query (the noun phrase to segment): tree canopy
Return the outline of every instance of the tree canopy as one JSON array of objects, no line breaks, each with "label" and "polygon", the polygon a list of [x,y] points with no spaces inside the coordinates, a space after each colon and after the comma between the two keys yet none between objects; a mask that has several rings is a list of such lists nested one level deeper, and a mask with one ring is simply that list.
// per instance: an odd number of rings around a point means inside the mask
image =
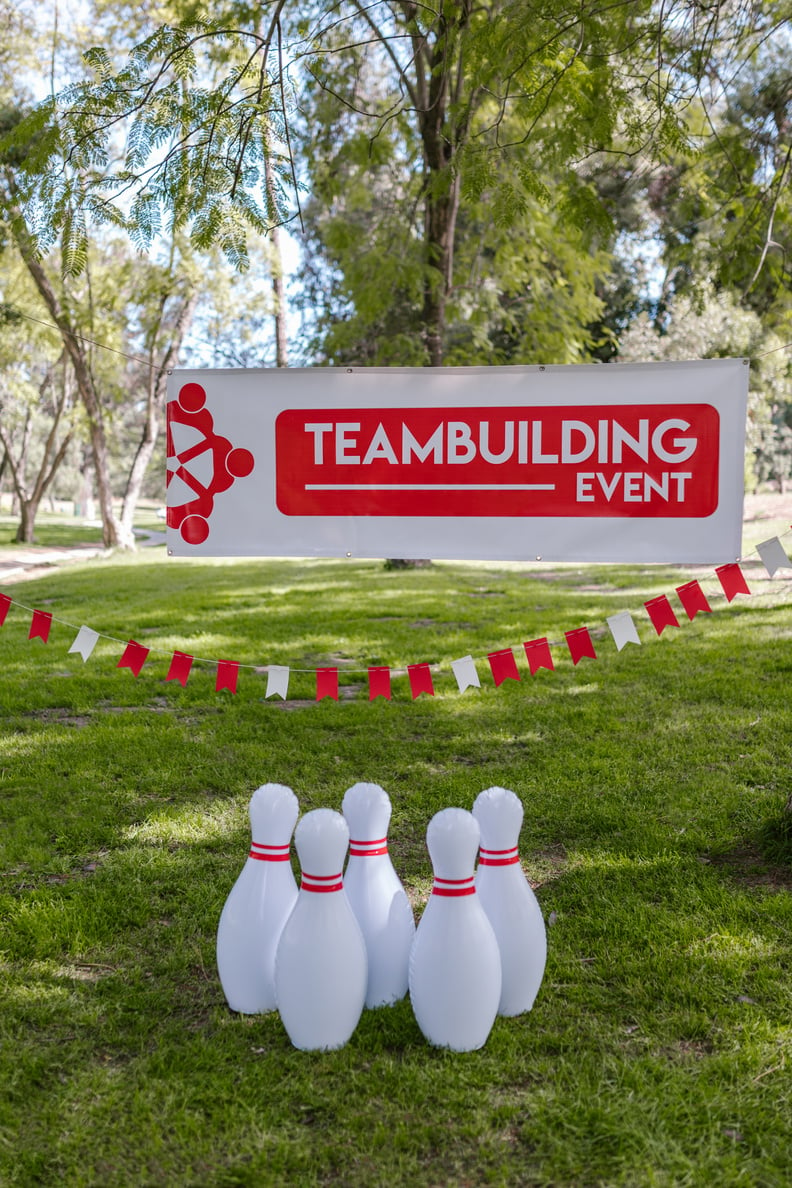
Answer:
[{"label": "tree canopy", "polygon": [[[6,174],[5,226],[24,226],[33,259],[53,254],[64,277],[80,275],[101,227],[121,230],[144,253],[168,236],[189,238],[193,251],[221,250],[238,271],[250,267],[250,240],[288,224],[301,247],[299,300],[304,316],[303,358],[333,364],[440,364],[606,361],[634,348],[641,317],[657,339],[676,334],[681,310],[719,310],[734,322],[750,313],[757,356],[792,339],[789,294],[792,95],[790,14],[785,0],[432,0],[222,1],[206,13],[189,0],[142,8],[96,0],[96,44],[84,54],[84,70],[38,104],[22,103],[6,90],[0,153]],[[782,379],[767,385],[756,368],[756,415],[778,446],[792,420],[785,390],[789,356],[782,355]],[[281,321],[278,360],[287,360]]]}]

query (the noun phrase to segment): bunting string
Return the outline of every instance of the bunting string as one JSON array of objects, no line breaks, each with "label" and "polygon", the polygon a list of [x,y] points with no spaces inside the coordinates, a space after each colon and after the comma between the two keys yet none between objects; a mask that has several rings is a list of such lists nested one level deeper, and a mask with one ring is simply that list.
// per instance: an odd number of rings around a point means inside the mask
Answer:
[{"label": "bunting string", "polygon": [[[152,654],[170,656],[166,682],[176,681],[185,687],[195,664],[212,666],[215,671],[215,691],[236,694],[241,670],[267,675],[265,698],[287,699],[290,674],[315,674],[315,700],[339,700],[339,676],[367,675],[369,700],[392,700],[392,677],[407,676],[413,701],[422,695],[435,696],[434,678],[449,668],[460,692],[482,687],[478,665],[486,663],[496,688],[508,680],[521,681],[516,652],[523,650],[531,676],[543,669],[555,671],[555,660],[551,649],[565,647],[575,667],[585,659],[598,660],[594,639],[603,636],[603,629],[585,625],[564,632],[563,642],[541,637],[497,649],[475,659],[471,654],[448,662],[407,664],[406,668],[378,665],[356,668],[325,666],[308,669],[282,665],[252,665],[233,660],[201,657],[179,650],[150,649],[132,639],[125,640],[99,632],[86,624],[79,627],[50,613],[23,604],[0,592],[0,628],[5,624],[11,606],[31,615],[28,639],[49,643],[53,623],[77,632],[67,652],[80,655],[85,664],[89,661],[100,639],[117,645],[122,651],[115,667],[128,669],[137,678]],[[792,561],[780,537],[773,537],[757,545],[755,552],[742,559],[716,567],[714,573],[720,588],[708,595],[697,577],[676,586],[674,591],[681,610],[676,609],[668,594],[660,594],[644,600],[642,609],[659,637],[666,630],[681,627],[681,620],[693,621],[698,614],[712,614],[711,599],[724,598],[729,605],[737,596],[753,594],[741,566],[756,555],[771,580],[781,570],[792,570]],[[621,611],[606,618],[607,629],[619,653],[629,644],[642,645],[635,618],[639,611]]]}]

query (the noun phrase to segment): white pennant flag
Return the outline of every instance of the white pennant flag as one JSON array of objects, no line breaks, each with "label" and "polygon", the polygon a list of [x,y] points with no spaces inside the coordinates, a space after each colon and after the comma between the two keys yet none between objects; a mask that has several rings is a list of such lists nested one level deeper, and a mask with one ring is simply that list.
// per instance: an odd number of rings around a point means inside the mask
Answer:
[{"label": "white pennant flag", "polygon": [[267,687],[265,696],[268,698],[274,695],[278,695],[285,700],[287,695],[290,670],[288,666],[269,665],[268,670]]},{"label": "white pennant flag", "polygon": [[83,625],[80,629],[77,636],[68,650],[69,653],[79,653],[85,663],[91,655],[100,635],[94,630],[87,626]]},{"label": "white pennant flag", "polygon": [[757,545],[757,550],[770,577],[773,577],[778,569],[790,567],[792,563],[778,537],[774,537]]},{"label": "white pennant flag", "polygon": [[641,642],[634,622],[629,612],[622,612],[616,615],[608,617],[607,622],[614,640],[619,651],[628,643],[640,644]]},{"label": "white pennant flag", "polygon": [[472,656],[468,655],[466,657],[453,661],[451,665],[458,685],[459,691],[463,692],[470,686],[480,688],[480,681],[478,675]]}]

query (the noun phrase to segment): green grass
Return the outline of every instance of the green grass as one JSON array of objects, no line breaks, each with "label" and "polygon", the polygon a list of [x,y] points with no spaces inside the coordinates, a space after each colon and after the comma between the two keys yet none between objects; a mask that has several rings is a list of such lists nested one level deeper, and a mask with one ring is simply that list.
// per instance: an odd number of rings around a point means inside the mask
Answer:
[{"label": "green grass", "polygon": [[[40,513],[36,520],[33,547],[62,548],[83,544],[102,545],[102,526],[88,525],[81,519],[77,518],[73,520],[47,513]],[[6,515],[0,515],[0,560],[5,553],[14,549],[30,547],[25,545],[19,545],[16,539],[16,534],[19,522],[17,517]]]},{"label": "green grass", "polygon": [[[87,521],[81,516],[70,517],[41,510],[36,518],[33,546],[39,548],[65,548],[77,545],[102,545],[102,529],[99,521]],[[0,513],[0,561],[5,553],[28,546],[18,544],[16,540],[19,517]],[[164,532],[164,520],[157,516],[154,506],[139,506],[135,519],[136,529]]]},{"label": "green grass", "polygon": [[[154,549],[130,559],[111,557],[5,588],[14,601],[55,615],[50,644],[27,640],[30,614],[14,605],[0,634],[3,1000],[0,1013],[0,1182],[4,1185],[599,1185],[787,1185],[792,1101],[792,876],[760,849],[789,792],[792,611],[788,582],[754,583],[758,592],[727,605],[702,573],[715,611],[658,638],[640,607],[690,575],[670,568],[561,567],[540,577],[530,566],[438,564],[430,570],[386,572],[378,562],[183,562]],[[520,853],[550,925],[547,976],[533,1012],[497,1022],[483,1051],[457,1056],[427,1046],[406,1003],[365,1015],[347,1048],[332,1054],[304,1054],[293,1050],[277,1015],[239,1018],[226,1008],[213,961],[218,914],[247,853],[247,798],[269,779],[293,786],[303,809],[340,805],[345,788],[360,778],[381,783],[393,799],[391,853],[419,912],[432,882],[424,836],[431,814],[448,804],[469,807],[480,790],[496,783],[516,790],[526,806]],[[591,627],[599,659],[573,666],[563,647],[555,647],[556,671],[539,673],[493,688],[485,653],[583,625]],[[412,701],[404,675],[394,675],[394,701],[368,703],[363,668],[434,662],[436,696]],[[172,650],[243,662],[237,696],[215,693],[213,665],[197,663],[186,688],[164,680]],[[644,646],[616,651],[604,624],[608,614],[633,610]],[[328,662],[341,666],[342,699],[315,703],[312,669]],[[449,662],[470,652],[477,659],[483,687],[459,694]],[[293,667],[288,703],[265,699],[267,662]],[[153,650],[139,678],[115,666],[130,635]],[[107,635],[87,664],[67,650],[82,622]]]}]

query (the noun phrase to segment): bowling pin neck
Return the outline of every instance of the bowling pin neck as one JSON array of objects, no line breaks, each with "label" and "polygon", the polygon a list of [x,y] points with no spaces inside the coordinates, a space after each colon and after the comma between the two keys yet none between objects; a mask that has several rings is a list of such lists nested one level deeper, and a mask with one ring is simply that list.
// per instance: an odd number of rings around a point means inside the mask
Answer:
[{"label": "bowling pin neck", "polygon": [[360,840],[350,839],[349,847],[349,853],[350,857],[374,857],[388,854],[387,836],[368,840]]},{"label": "bowling pin neck", "polygon": [[261,786],[254,792],[249,805],[249,814],[251,829],[251,834],[254,839],[264,837],[279,843],[287,843],[293,834],[299,811],[297,798],[291,789],[284,785],[270,783]]},{"label": "bowling pin neck", "polygon": [[350,833],[345,819],[338,813],[332,810],[320,808],[309,812],[300,821],[295,832],[295,845],[302,870],[312,872],[316,877],[329,878],[342,869],[348,846]]},{"label": "bowling pin neck", "polygon": [[435,879],[454,882],[471,878],[481,839],[478,823],[470,813],[462,809],[451,807],[434,814],[427,829],[427,842]]},{"label": "bowling pin neck", "polygon": [[347,821],[352,835],[358,838],[375,838],[387,835],[391,816],[391,802],[386,792],[379,785],[371,783],[357,783],[347,790],[342,803],[342,812]]},{"label": "bowling pin neck", "polygon": [[290,846],[288,843],[284,845],[273,845],[261,843],[253,841],[249,853],[249,857],[260,861],[271,862],[288,862],[290,858]]},{"label": "bowling pin neck", "polygon": [[492,787],[478,794],[473,806],[473,815],[480,826],[481,842],[486,849],[501,850],[518,846],[524,812],[523,805],[514,792],[500,787]]},{"label": "bowling pin neck", "polygon": [[507,849],[487,849],[482,846],[479,851],[479,866],[494,866],[496,867],[507,866],[519,863],[519,855],[517,846]]},{"label": "bowling pin neck", "polygon": [[343,890],[343,879],[340,870],[337,874],[314,876],[303,871],[301,877],[300,890],[315,893],[331,893]]},{"label": "bowling pin neck", "polygon": [[462,897],[476,894],[475,879],[472,874],[468,879],[445,879],[435,876],[432,891],[433,895],[452,898]]}]

